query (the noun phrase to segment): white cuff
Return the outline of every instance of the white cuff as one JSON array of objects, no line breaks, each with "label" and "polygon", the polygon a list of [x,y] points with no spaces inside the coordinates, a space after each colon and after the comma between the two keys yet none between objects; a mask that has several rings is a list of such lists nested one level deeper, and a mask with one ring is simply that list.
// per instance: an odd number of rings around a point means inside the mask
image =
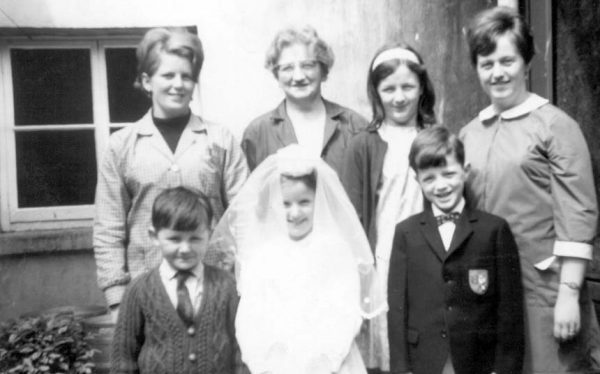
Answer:
[{"label": "white cuff", "polygon": [[556,240],[554,244],[553,253],[555,256],[564,257],[569,257],[580,258],[588,260],[591,260],[593,255],[593,246],[587,243],[566,241],[560,241]]}]

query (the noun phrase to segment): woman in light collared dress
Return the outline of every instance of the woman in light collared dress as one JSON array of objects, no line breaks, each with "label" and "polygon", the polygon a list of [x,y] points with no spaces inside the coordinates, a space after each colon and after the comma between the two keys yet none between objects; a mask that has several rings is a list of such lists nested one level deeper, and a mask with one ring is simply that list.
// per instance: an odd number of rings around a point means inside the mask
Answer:
[{"label": "woman in light collared dress", "polygon": [[[384,46],[376,53],[370,65],[367,85],[374,118],[368,128],[353,138],[348,147],[342,177],[343,184],[357,212],[375,255],[377,269],[383,293],[386,294],[388,271],[394,230],[397,223],[423,210],[423,197],[414,172],[409,166],[408,155],[412,142],[420,130],[433,125],[436,121],[434,112],[435,94],[422,58],[414,49],[403,43]],[[365,338],[361,343],[361,349],[368,368],[389,371],[389,348],[386,315],[380,315],[371,322],[367,332],[360,334]]]},{"label": "woman in light collared dress", "polygon": [[534,51],[533,38],[522,18],[512,9],[500,7],[484,11],[475,17],[467,32],[471,60],[477,71],[482,88],[491,100],[491,105],[480,112],[477,117],[461,130],[460,136],[464,142],[467,162],[472,168],[467,190],[469,201],[478,208],[503,217],[509,222],[519,247],[524,288],[526,320],[526,344],[525,373],[582,373],[595,372],[600,357],[598,327],[584,280],[586,265],[592,257],[592,241],[596,233],[598,211],[589,152],[583,135],[577,123],[566,114],[543,98],[527,90],[526,76]]},{"label": "woman in light collared dress", "polygon": [[274,153],[279,149],[291,144],[300,144],[317,157],[321,157],[340,175],[344,153],[349,141],[354,135],[367,126],[367,121],[355,111],[323,98],[321,94],[321,86],[327,79],[334,62],[334,54],[329,45],[319,36],[314,28],[306,26],[301,28],[286,28],[277,33],[267,52],[265,66],[273,74],[286,98],[275,109],[264,114],[253,120],[246,129],[243,136],[242,147],[246,155],[250,170],[254,170],[266,157]]},{"label": "woman in light collared dress", "polygon": [[195,188],[207,195],[217,219],[222,215],[229,202],[241,187],[248,174],[246,162],[241,149],[231,134],[225,127],[206,121],[192,113],[189,106],[204,58],[201,42],[197,36],[179,28],[156,28],[148,31],[137,47],[138,71],[135,86],[151,98],[153,108],[137,122],[111,135],[107,149],[100,164],[96,194],[96,215],[93,237],[99,287],[104,291],[107,303],[115,316],[126,286],[131,279],[160,264],[162,257],[159,249],[153,246],[149,236],[151,206],[156,196],[165,188],[180,186]]}]

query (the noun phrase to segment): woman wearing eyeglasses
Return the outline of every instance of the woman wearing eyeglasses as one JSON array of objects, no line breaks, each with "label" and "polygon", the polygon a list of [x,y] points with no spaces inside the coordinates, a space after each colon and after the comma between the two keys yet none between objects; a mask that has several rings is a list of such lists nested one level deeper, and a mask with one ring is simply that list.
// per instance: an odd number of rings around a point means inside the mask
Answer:
[{"label": "woman wearing eyeglasses", "polygon": [[334,55],[329,45],[319,37],[315,29],[309,26],[301,28],[286,28],[277,33],[267,52],[265,67],[271,71],[285,95],[285,99],[273,110],[255,119],[246,129],[243,136],[242,147],[246,155],[249,167],[252,170],[268,156],[287,145],[297,143],[306,148],[314,155],[322,157],[340,176],[344,151],[351,137],[367,126],[368,121],[354,111],[321,98],[321,85],[326,79],[334,61]]}]

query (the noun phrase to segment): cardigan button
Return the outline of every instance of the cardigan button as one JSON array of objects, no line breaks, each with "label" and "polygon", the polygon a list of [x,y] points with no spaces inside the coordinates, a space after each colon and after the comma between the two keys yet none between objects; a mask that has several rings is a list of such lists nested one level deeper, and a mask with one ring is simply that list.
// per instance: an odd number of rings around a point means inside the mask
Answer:
[{"label": "cardigan button", "polygon": [[191,362],[195,362],[197,357],[196,358],[196,354],[192,353],[190,354],[189,354],[188,358]]},{"label": "cardigan button", "polygon": [[194,327],[189,327],[187,330],[187,334],[190,336],[194,336],[195,332],[196,332]]},{"label": "cardigan button", "polygon": [[447,339],[447,334],[446,330],[442,330],[441,333],[441,337],[445,339],[446,337]]}]

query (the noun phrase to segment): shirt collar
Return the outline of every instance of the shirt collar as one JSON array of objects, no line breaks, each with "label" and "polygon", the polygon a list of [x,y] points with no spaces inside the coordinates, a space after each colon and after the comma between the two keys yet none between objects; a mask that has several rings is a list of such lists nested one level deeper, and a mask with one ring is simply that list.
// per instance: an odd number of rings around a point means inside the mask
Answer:
[{"label": "shirt collar", "polygon": [[493,106],[491,105],[482,110],[479,114],[479,120],[482,122],[489,120],[497,116],[504,119],[513,119],[522,116],[531,112],[548,103],[549,102],[547,99],[543,98],[538,95],[530,92],[528,97],[525,101],[518,105],[514,107],[499,113],[495,110]]},{"label": "shirt collar", "polygon": [[[465,199],[463,196],[457,205],[452,211],[452,212],[456,212],[460,214],[464,210],[465,204]],[[438,207],[433,204],[431,204],[432,212],[434,216],[435,217],[447,214],[439,209]]]},{"label": "shirt collar", "polygon": [[[174,279],[178,271],[172,267],[164,258],[159,267],[159,271],[161,278],[166,280],[170,280]],[[198,281],[202,281],[203,271],[203,265],[199,262],[197,266],[189,271],[196,277]]]}]

